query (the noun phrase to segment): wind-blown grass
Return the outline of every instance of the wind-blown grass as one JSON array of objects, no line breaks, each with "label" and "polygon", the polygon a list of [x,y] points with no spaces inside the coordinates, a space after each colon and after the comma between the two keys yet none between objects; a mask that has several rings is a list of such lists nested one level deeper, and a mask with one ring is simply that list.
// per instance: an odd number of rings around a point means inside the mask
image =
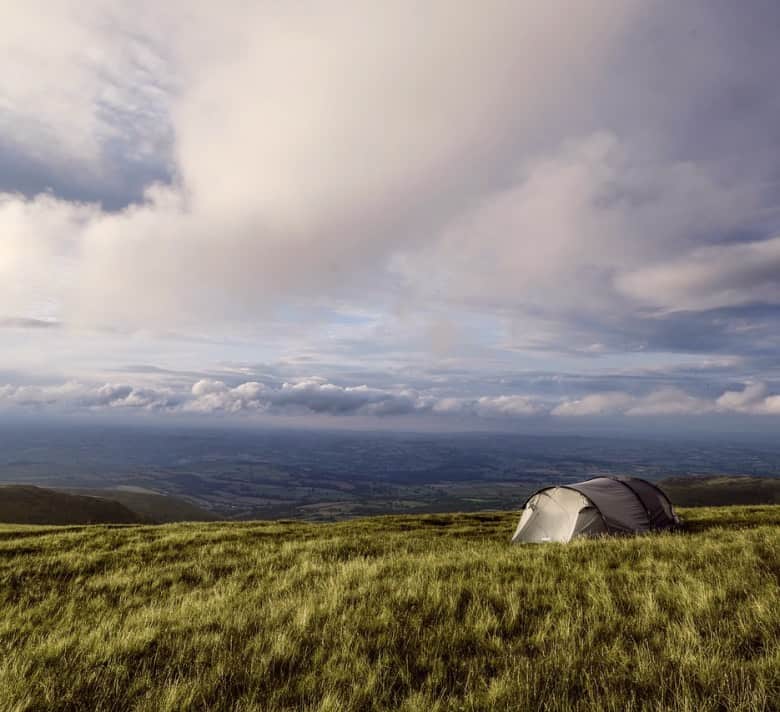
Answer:
[{"label": "wind-blown grass", "polygon": [[516,514],[388,517],[324,525],[293,523],[211,523],[154,527],[0,528],[0,710],[426,710],[540,709],[553,710],[771,710],[780,708],[780,506],[683,510],[690,529],[683,533],[576,542],[569,545],[508,545]]}]

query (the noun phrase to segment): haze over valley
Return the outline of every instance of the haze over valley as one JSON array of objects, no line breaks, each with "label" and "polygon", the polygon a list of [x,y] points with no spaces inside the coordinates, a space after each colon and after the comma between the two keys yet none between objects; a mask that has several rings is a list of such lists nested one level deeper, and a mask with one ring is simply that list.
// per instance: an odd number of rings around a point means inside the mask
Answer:
[{"label": "haze over valley", "polygon": [[34,429],[6,426],[0,435],[0,482],[31,484],[83,494],[115,489],[179,496],[220,518],[293,518],[325,520],[372,514],[450,511],[503,510],[519,507],[531,492],[551,482],[573,482],[599,475],[632,475],[654,480],[688,476],[745,475],[760,477],[780,477],[780,444],[774,440],[750,438],[746,440],[650,438],[605,436],[525,435],[502,433],[425,433],[171,428],[58,424]]}]

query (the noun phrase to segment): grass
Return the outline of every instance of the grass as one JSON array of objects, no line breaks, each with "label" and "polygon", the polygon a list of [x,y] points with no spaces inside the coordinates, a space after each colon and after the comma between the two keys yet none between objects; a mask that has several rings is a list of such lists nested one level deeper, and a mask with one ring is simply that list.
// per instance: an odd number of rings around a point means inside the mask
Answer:
[{"label": "grass", "polygon": [[289,522],[180,524],[155,527],[0,527],[0,710],[426,710],[678,710],[775,710],[780,708],[780,506],[682,510],[690,528],[683,533],[546,545],[509,546],[516,514],[396,516],[321,525]]}]

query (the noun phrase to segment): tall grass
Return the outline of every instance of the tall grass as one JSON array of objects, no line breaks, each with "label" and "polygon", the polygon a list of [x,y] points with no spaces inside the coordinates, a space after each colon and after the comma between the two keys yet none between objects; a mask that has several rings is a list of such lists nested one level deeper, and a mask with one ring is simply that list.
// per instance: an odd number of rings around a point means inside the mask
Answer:
[{"label": "tall grass", "polygon": [[388,517],[325,525],[281,523],[168,525],[160,527],[0,528],[0,710],[426,710],[683,710],[780,710],[780,506],[684,510],[689,532],[567,544],[509,546],[515,514]]}]

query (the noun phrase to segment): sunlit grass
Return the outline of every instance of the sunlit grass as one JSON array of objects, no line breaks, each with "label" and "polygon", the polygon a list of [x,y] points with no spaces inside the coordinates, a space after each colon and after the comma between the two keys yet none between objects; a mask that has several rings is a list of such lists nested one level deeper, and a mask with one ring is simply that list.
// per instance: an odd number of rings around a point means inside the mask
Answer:
[{"label": "sunlit grass", "polygon": [[299,710],[485,710],[771,710],[780,707],[780,506],[682,510],[689,527],[684,533],[578,542],[567,545],[508,545],[516,514],[388,517],[324,525],[295,523],[201,524],[150,527],[0,528],[0,710]]}]

